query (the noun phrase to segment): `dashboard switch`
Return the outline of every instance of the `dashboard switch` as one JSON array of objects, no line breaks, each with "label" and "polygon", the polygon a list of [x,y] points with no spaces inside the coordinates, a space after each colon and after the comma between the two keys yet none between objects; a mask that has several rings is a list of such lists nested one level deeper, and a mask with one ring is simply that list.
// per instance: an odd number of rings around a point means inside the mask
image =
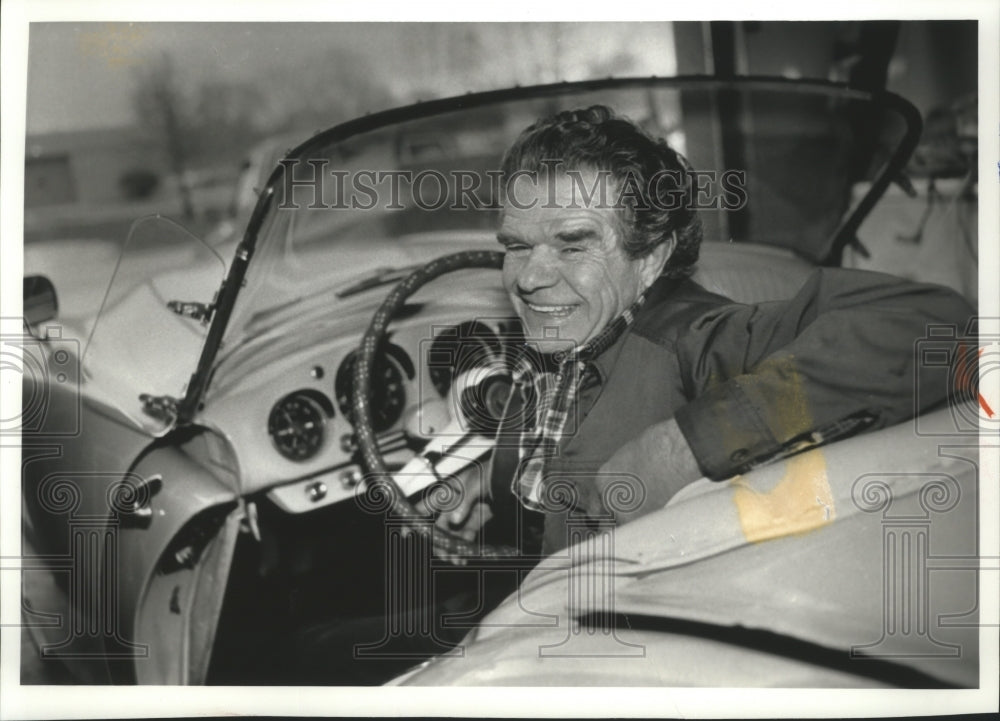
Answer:
[{"label": "dashboard switch", "polygon": [[310,501],[314,503],[321,501],[327,496],[328,489],[325,483],[321,481],[317,481],[307,485],[305,489],[306,494]]},{"label": "dashboard switch", "polygon": [[340,478],[340,482],[344,488],[348,489],[356,487],[362,480],[363,476],[360,470],[356,468],[352,468],[341,471]]}]

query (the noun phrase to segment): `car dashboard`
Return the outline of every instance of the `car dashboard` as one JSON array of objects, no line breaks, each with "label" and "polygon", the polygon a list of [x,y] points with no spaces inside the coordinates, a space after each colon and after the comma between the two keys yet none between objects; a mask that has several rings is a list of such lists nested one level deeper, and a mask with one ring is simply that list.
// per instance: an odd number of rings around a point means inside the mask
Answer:
[{"label": "car dashboard", "polygon": [[[214,430],[230,446],[228,456],[237,460],[241,496],[265,493],[272,502],[288,514],[308,513],[352,498],[364,476],[356,446],[351,405],[354,366],[363,329],[387,290],[370,290],[371,302],[322,331],[292,327],[255,350],[242,369],[232,369],[239,378],[219,378],[222,389],[207,405],[197,422]],[[437,291],[417,296],[391,328],[373,367],[371,405],[373,427],[388,467],[399,469],[455,416],[450,391],[457,372],[487,362],[501,352],[504,343],[519,334],[519,326],[495,271],[464,275],[442,303]]]}]

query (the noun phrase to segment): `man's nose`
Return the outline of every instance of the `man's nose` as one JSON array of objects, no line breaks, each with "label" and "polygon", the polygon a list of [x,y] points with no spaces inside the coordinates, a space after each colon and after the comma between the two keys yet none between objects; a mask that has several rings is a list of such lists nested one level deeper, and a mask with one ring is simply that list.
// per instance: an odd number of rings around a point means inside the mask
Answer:
[{"label": "man's nose", "polygon": [[543,246],[535,246],[520,269],[516,278],[518,290],[525,295],[555,285],[559,276],[557,264],[557,260],[551,250]]}]

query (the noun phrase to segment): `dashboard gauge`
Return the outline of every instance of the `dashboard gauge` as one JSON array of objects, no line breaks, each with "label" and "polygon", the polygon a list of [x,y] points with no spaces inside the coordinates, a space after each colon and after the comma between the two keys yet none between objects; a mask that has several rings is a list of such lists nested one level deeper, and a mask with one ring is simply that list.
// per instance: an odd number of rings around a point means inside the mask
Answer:
[{"label": "dashboard gauge", "polygon": [[[371,414],[373,430],[379,432],[389,429],[399,420],[405,407],[406,398],[404,372],[396,362],[394,357],[381,352],[375,360],[371,381],[372,394],[371,403]],[[335,388],[338,407],[353,425],[354,419],[352,408],[354,364],[358,354],[354,350],[344,360],[338,370],[335,380]]]},{"label": "dashboard gauge", "polygon": [[464,372],[477,367],[488,365],[491,359],[500,354],[500,344],[494,332],[484,323],[477,321],[469,321],[443,330],[437,334],[428,351],[426,360],[430,379],[436,391],[443,397],[448,393],[454,378]]},{"label": "dashboard gauge", "polygon": [[276,448],[284,457],[294,461],[304,461],[314,456],[322,445],[325,434],[325,426],[328,414],[318,399],[313,396],[313,392],[297,391],[286,396],[277,402],[270,412],[268,420],[268,431]]}]

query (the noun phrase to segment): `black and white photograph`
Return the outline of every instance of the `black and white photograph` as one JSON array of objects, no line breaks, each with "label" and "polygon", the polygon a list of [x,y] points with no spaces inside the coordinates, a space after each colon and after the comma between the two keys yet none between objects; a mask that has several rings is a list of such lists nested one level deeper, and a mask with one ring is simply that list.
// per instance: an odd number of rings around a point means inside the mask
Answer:
[{"label": "black and white photograph", "polygon": [[997,135],[1000,10],[992,2],[844,4],[809,17],[805,5],[622,8],[591,14],[568,5],[465,11],[176,2],[170,9],[23,0],[3,4],[2,311],[0,718],[342,715],[700,717],[944,715],[998,711],[1000,465],[1000,154]]}]

